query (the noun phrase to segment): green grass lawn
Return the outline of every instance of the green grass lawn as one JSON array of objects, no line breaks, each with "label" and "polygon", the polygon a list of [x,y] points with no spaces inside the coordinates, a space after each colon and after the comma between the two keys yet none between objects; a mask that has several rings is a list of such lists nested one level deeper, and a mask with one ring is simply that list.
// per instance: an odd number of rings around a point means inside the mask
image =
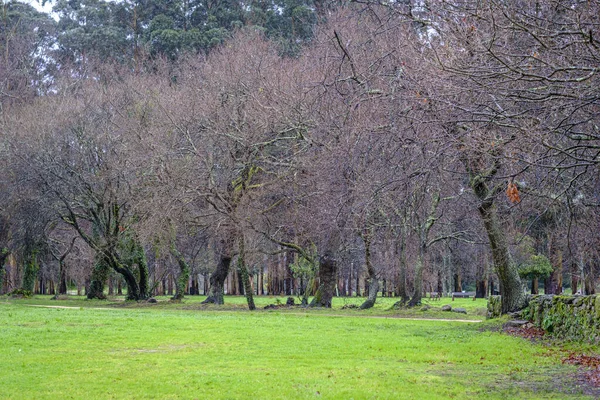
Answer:
[{"label": "green grass lawn", "polygon": [[[436,302],[436,307],[447,303],[468,308],[468,315],[435,311],[388,311],[394,299],[383,299],[377,308],[367,312],[340,309],[344,304],[362,299],[336,299],[332,310],[285,309],[246,311],[242,297],[226,297],[228,307],[200,306],[198,298],[190,298],[182,304],[171,304],[161,298],[158,304],[137,304],[114,299],[102,302],[75,298],[52,302],[48,296],[19,301],[0,296],[0,399],[48,398],[89,399],[190,399],[221,398],[225,399],[300,398],[381,399],[514,398],[585,398],[574,382],[575,367],[560,363],[561,353],[554,347],[533,343],[493,331],[491,322],[473,323],[459,321],[419,320],[414,318],[460,317],[481,320],[477,313],[486,304],[482,301],[462,300]],[[259,297],[259,307],[275,302],[274,298]],[[68,308],[31,307],[35,304],[72,307]]]},{"label": "green grass lawn", "polygon": [[[298,307],[288,308],[284,307],[276,311],[289,313],[308,312],[312,314],[330,314],[376,316],[427,318],[462,319],[480,320],[485,318],[487,303],[486,299],[457,299],[453,301],[449,298],[438,300],[423,299],[423,304],[432,307],[424,312],[421,307],[411,309],[397,310],[392,309],[393,304],[397,302],[398,298],[379,297],[374,307],[368,310],[344,309],[344,306],[354,305],[359,306],[366,299],[361,297],[334,297],[332,309],[312,309],[308,310]],[[225,305],[217,307],[209,305],[201,305],[206,296],[187,296],[181,304],[169,302],[170,296],[157,296],[158,304],[149,304],[124,301],[124,296],[112,296],[107,300],[88,300],[83,296],[70,296],[65,300],[56,301],[51,300],[51,296],[36,296],[32,298],[18,300],[19,304],[80,307],[121,308],[137,308],[144,307],[165,309],[239,311],[247,310],[246,298],[242,296],[225,296]],[[254,298],[257,308],[261,309],[270,304],[285,304],[287,296],[255,296]],[[446,304],[467,310],[467,314],[447,312],[441,312],[440,307]],[[300,304],[300,299],[295,298],[296,304]],[[4,297],[5,301],[9,298]]]}]

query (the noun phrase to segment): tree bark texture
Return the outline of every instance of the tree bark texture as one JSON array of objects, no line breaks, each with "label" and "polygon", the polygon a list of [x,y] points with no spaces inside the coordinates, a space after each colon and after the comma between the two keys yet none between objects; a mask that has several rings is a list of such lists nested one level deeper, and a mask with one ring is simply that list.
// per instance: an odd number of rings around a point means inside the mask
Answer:
[{"label": "tree bark texture", "polygon": [[578,266],[576,262],[572,262],[571,265],[571,289],[573,294],[577,293],[578,291],[579,278],[578,275],[579,271]]},{"label": "tree bark texture", "polygon": [[87,291],[87,299],[106,299],[104,292],[105,283],[108,278],[110,268],[107,261],[103,255],[99,254],[96,257],[96,261],[92,272],[91,281],[89,287]]},{"label": "tree bark texture", "polygon": [[419,247],[419,251],[415,267],[414,286],[413,296],[412,297],[408,304],[409,307],[413,307],[421,304],[423,289],[423,277],[424,263],[428,261],[427,256],[429,245],[429,234],[431,229],[437,220],[436,216],[438,207],[440,203],[441,197],[439,192],[433,195],[431,199],[430,208],[424,222],[419,227],[419,238],[420,242]]},{"label": "tree bark texture", "polygon": [[365,249],[365,259],[367,270],[367,278],[369,283],[368,294],[368,298],[364,301],[360,307],[360,309],[366,309],[371,308],[375,305],[379,288],[379,284],[375,269],[372,264],[371,255],[371,238],[370,234],[363,234],[362,237],[364,243]]},{"label": "tree bark texture", "polygon": [[333,252],[327,252],[319,259],[319,279],[320,281],[319,286],[313,299],[310,304],[310,307],[322,307],[331,308],[332,304],[332,299],[334,295],[337,273],[337,261],[334,256]]},{"label": "tree bark texture", "polygon": [[544,280],[545,294],[561,294],[562,292],[563,277],[562,258],[562,251],[559,249],[556,234],[550,233],[548,240],[548,253],[553,269],[552,273]]},{"label": "tree bark texture", "polygon": [[186,261],[182,254],[178,251],[174,244],[172,244],[170,249],[171,253],[175,258],[177,260],[180,271],[176,281],[176,285],[175,294],[171,299],[176,301],[180,301],[184,298],[185,292],[190,276],[190,269],[189,265]]},{"label": "tree bark texture", "polygon": [[397,292],[400,300],[393,305],[394,308],[402,307],[406,305],[410,298],[408,294],[406,279],[407,263],[406,257],[405,238],[404,234],[400,240],[399,247],[396,247],[395,254],[398,259],[399,263],[398,278],[398,283]]},{"label": "tree bark texture", "polygon": [[224,284],[229,273],[233,252],[233,245],[235,241],[235,236],[233,233],[229,233],[221,240],[219,252],[219,258],[216,269],[210,276],[210,288],[208,296],[201,304],[215,304],[220,305],[224,304],[223,291],[224,293]]},{"label": "tree bark texture", "polygon": [[422,292],[424,259],[426,255],[426,247],[422,247],[417,258],[415,269],[414,286],[414,290],[413,295],[408,304],[409,307],[414,307],[421,304],[422,296]]},{"label": "tree bark texture", "polygon": [[498,218],[494,200],[495,195],[501,191],[501,186],[492,187],[488,186],[500,168],[500,154],[493,153],[493,160],[491,166],[487,171],[481,166],[485,163],[482,156],[470,159],[466,156],[463,160],[470,177],[469,185],[480,202],[478,210],[486,231],[488,238],[495,270],[498,277],[502,302],[501,310],[503,314],[521,309],[525,302],[525,296],[516,265],[511,262],[505,236]]},{"label": "tree bark texture", "polygon": [[6,276],[7,274],[5,268],[5,263],[10,253],[8,249],[3,247],[0,251],[0,294],[4,294],[6,285],[5,282]]},{"label": "tree bark texture", "polygon": [[478,298],[483,298],[487,297],[487,279],[483,280],[480,280],[476,281],[476,292],[475,297]]},{"label": "tree bark texture", "polygon": [[150,297],[149,278],[149,272],[146,258],[144,253],[142,253],[142,257],[136,261],[138,267],[139,279],[139,296],[136,300],[142,300],[146,299]]},{"label": "tree bark texture", "polygon": [[39,271],[38,254],[38,250],[32,250],[26,257],[25,266],[23,276],[23,281],[22,288],[33,293],[35,288],[35,283],[37,279],[37,275]]},{"label": "tree bark texture", "polygon": [[59,294],[62,295],[66,295],[67,293],[67,285],[66,270],[66,266],[64,260],[60,260],[59,263]]},{"label": "tree bark texture", "polygon": [[539,281],[537,277],[534,277],[532,280],[532,285],[531,294],[535,295],[538,294],[539,294]]},{"label": "tree bark texture", "polygon": [[241,279],[243,284],[245,295],[247,302],[249,310],[255,310],[256,308],[253,298],[253,292],[247,268],[245,264],[245,253],[244,236],[240,234],[239,242],[238,251],[238,268]]},{"label": "tree bark texture", "polygon": [[137,278],[132,270],[128,266],[122,265],[116,258],[111,258],[110,263],[113,269],[117,272],[122,275],[126,283],[127,287],[127,300],[141,300],[146,298],[148,295],[141,291]]},{"label": "tree bark texture", "polygon": [[491,199],[484,199],[479,208],[479,212],[484,224],[489,241],[492,253],[492,257],[500,285],[500,291],[502,298],[502,312],[503,314],[513,311],[517,311],[523,306],[525,298],[521,282],[516,266],[510,260],[507,243],[503,232],[498,221],[495,207]]}]

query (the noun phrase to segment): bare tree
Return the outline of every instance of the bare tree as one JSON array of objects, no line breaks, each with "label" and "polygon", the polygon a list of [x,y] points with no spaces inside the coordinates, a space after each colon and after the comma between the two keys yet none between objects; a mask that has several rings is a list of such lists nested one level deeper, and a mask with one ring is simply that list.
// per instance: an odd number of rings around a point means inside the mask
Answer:
[{"label": "bare tree", "polygon": [[30,188],[63,222],[71,226],[96,253],[96,278],[88,295],[101,297],[107,269],[111,268],[123,276],[128,284],[128,297],[136,300],[148,297],[148,274],[143,247],[133,227],[142,216],[136,213],[133,204],[147,180],[144,167],[145,155],[136,151],[149,115],[149,105],[147,101],[135,99],[126,84],[114,85],[84,80],[81,88],[72,93],[48,97],[34,105],[23,108],[13,116],[20,123],[17,130],[9,123],[6,130],[11,133],[15,157],[22,166]]}]

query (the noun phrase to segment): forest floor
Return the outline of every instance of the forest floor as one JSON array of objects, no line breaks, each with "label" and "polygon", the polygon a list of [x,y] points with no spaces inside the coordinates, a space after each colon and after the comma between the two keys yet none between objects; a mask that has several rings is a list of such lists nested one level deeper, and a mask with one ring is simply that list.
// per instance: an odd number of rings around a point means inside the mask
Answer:
[{"label": "forest floor", "polygon": [[[597,398],[599,394],[592,381],[583,379],[588,358],[599,352],[597,347],[562,343],[502,332],[502,321],[484,321],[481,314],[486,302],[461,299],[436,301],[430,310],[389,310],[394,299],[383,298],[375,310],[362,311],[342,307],[357,300],[336,298],[331,310],[308,310],[295,307],[263,308],[269,304],[285,303],[285,298],[257,297],[258,312],[246,311],[242,297],[226,297],[226,307],[200,305],[201,297],[192,297],[176,305],[158,297],[158,303],[125,302],[118,298],[102,301],[90,301],[72,296],[64,300],[50,300],[50,296],[36,296],[31,299],[13,299],[3,296],[0,301],[0,399],[37,398],[147,399],[226,398],[391,398],[404,399],[489,398],[562,399]],[[438,311],[444,303],[467,309],[467,314]]]}]

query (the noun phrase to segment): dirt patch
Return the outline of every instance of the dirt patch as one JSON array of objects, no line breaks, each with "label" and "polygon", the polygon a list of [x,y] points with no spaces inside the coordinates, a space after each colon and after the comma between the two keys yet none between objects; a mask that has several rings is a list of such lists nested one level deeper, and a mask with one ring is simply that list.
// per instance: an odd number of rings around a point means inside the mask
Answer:
[{"label": "dirt patch", "polygon": [[537,328],[531,324],[527,324],[520,327],[505,327],[504,332],[510,336],[521,337],[534,342],[538,342],[544,339],[546,333],[544,330]]},{"label": "dirt patch", "polygon": [[570,353],[568,356],[562,359],[562,363],[565,364],[575,365],[579,367],[576,377],[577,381],[581,383],[594,388],[596,396],[600,396],[600,356],[574,353]]},{"label": "dirt patch", "polygon": [[[556,387],[566,393],[575,393],[580,392],[585,395],[600,398],[600,356],[594,355],[587,355],[582,353],[570,352],[566,357],[562,358],[562,364],[566,364],[578,366],[577,373],[564,375],[563,377],[557,376],[554,381]],[[535,343],[542,343],[550,338],[547,336],[545,331],[530,324],[519,327],[505,327],[502,331],[511,336],[523,338]]]}]

